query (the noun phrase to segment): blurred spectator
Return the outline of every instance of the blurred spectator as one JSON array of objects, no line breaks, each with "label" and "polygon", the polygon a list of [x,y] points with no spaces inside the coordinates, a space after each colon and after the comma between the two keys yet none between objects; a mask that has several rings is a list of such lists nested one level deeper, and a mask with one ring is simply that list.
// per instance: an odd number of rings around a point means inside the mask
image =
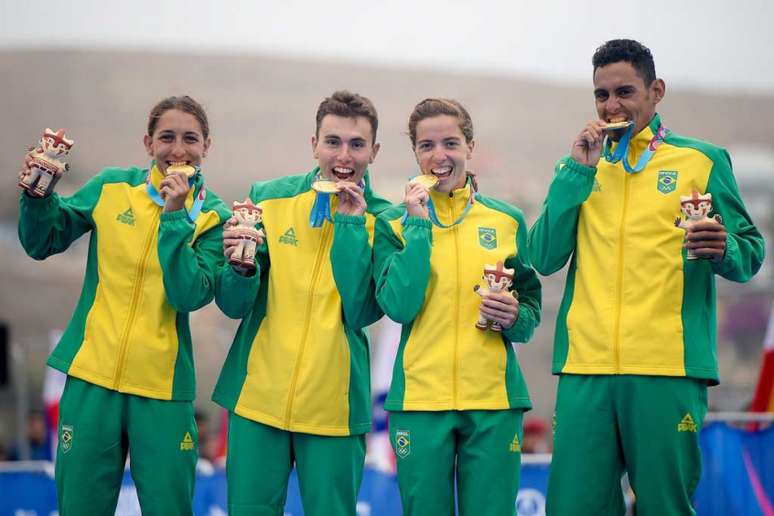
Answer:
[{"label": "blurred spectator", "polygon": [[206,413],[196,410],[194,416],[197,427],[199,447],[199,458],[213,462],[217,456],[217,449],[218,445],[217,441],[210,430],[209,420]]},{"label": "blurred spectator", "polygon": [[[51,447],[48,438],[46,421],[43,414],[37,410],[29,414],[27,428],[27,438],[30,454],[29,460],[41,460],[52,461],[52,456]],[[8,460],[22,460],[21,453],[18,446],[12,446],[8,453]]]},{"label": "blurred spectator", "polygon": [[548,440],[548,424],[540,418],[527,418],[524,423],[523,428],[523,436],[521,449],[523,453],[550,453],[550,446]]}]

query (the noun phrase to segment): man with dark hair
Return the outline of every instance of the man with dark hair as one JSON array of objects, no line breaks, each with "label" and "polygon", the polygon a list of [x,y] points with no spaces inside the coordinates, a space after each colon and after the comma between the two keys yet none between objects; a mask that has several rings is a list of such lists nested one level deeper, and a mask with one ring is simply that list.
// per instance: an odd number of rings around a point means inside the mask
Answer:
[{"label": "man with dark hair", "polygon": [[[628,472],[639,515],[694,515],[690,500],[702,472],[698,436],[707,408],[707,386],[719,383],[715,343],[715,274],[736,282],[748,281],[763,264],[764,242],[745,209],[737,189],[727,151],[708,143],[684,137],[665,129],[655,107],[665,94],[665,82],[656,77],[650,50],[634,40],[612,40],[600,47],[594,55],[594,93],[599,119],[589,122],[573,140],[570,155],[559,160],[541,214],[530,232],[529,245],[533,265],[541,274],[553,274],[570,261],[565,291],[557,322],[552,370],[560,376],[556,403],[554,452],[548,488],[547,513],[559,516],[623,514],[624,506],[620,483],[623,472]],[[687,214],[703,211],[694,223],[681,220],[681,210]],[[714,218],[706,217],[710,194]]]},{"label": "man with dark hair", "polygon": [[[354,515],[365,456],[365,434],[371,429],[368,339],[364,329],[383,315],[375,299],[372,275],[372,249],[375,215],[390,205],[371,193],[366,170],[378,153],[376,111],[368,98],[340,90],[320,104],[311,148],[318,166],[308,173],[253,184],[249,198],[262,208],[264,238],[259,243],[254,274],[225,264],[216,281],[216,302],[227,316],[242,320],[212,399],[230,411],[227,465],[229,514],[282,515],[285,502],[289,475],[295,462],[305,515]],[[224,230],[224,253],[229,259],[239,241],[231,219]]]}]

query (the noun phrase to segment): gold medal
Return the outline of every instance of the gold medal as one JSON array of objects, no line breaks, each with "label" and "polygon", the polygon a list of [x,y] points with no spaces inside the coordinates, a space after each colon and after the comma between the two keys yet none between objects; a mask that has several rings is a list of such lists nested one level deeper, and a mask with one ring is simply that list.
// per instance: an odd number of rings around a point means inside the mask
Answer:
[{"label": "gold medal", "polygon": [[178,164],[167,167],[166,171],[166,175],[175,174],[181,174],[189,178],[193,176],[196,172],[196,170],[193,166],[185,164]]},{"label": "gold medal", "polygon": [[433,175],[427,174],[422,174],[411,179],[409,184],[419,184],[423,186],[428,189],[430,189],[436,186],[438,182],[438,178]]},{"label": "gold medal", "polygon": [[627,128],[629,126],[633,124],[633,122],[624,120],[625,121],[619,121],[608,123],[605,128],[605,130],[610,131]]},{"label": "gold medal", "polygon": [[339,188],[338,184],[334,181],[324,179],[320,179],[315,181],[311,185],[312,189],[320,193],[326,193],[330,194],[339,192]]}]

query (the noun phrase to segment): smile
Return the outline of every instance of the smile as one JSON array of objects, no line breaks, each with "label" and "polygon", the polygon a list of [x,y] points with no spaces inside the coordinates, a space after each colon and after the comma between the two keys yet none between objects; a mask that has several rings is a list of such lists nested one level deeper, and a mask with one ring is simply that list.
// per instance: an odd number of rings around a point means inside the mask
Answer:
[{"label": "smile", "polygon": [[449,177],[453,171],[453,167],[449,166],[442,167],[436,168],[431,169],[431,173],[437,178],[442,179]]},{"label": "smile", "polygon": [[334,167],[332,170],[337,179],[344,181],[348,181],[354,176],[355,172],[353,168],[343,167]]}]

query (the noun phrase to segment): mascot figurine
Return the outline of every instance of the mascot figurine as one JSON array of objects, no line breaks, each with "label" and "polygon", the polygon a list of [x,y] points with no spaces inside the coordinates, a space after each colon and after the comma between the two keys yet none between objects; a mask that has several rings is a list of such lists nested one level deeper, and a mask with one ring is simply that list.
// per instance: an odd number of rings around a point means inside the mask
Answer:
[{"label": "mascot figurine", "polygon": [[[680,196],[681,206],[681,211],[685,216],[685,220],[678,216],[675,221],[675,226],[687,230],[696,223],[709,221],[712,222],[721,223],[721,218],[718,214],[712,217],[707,216],[712,210],[712,197],[710,193],[700,195],[697,190],[693,190],[692,196]],[[688,249],[687,254],[687,259],[694,260],[698,258],[694,253],[692,249]]]},{"label": "mascot figurine", "polygon": [[[483,287],[479,285],[474,286],[474,290],[479,296],[483,296],[489,293],[494,293],[507,292],[513,281],[514,269],[505,268],[503,261],[498,261],[496,265],[485,264],[483,278],[485,283]],[[476,328],[483,330],[487,329],[490,322],[480,313],[479,318],[476,324]],[[495,321],[491,321],[491,330],[497,332],[502,330],[501,325]],[[515,291],[511,294],[515,295]]]},{"label": "mascot figurine", "polygon": [[22,188],[26,190],[28,195],[35,197],[46,197],[52,192],[56,183],[64,172],[68,169],[68,165],[61,160],[69,154],[74,142],[66,138],[64,130],[61,129],[55,132],[47,128],[40,141],[40,146],[31,151],[29,155],[31,159],[30,173],[22,178],[18,184]]},{"label": "mascot figurine", "polygon": [[229,259],[229,264],[233,266],[236,270],[242,273],[250,273],[256,270],[256,263],[255,258],[257,245],[264,239],[265,235],[264,230],[256,228],[256,224],[262,223],[262,208],[252,203],[251,199],[247,198],[242,202],[233,202],[233,215],[237,221],[237,225],[232,229],[239,234],[240,242]]}]

